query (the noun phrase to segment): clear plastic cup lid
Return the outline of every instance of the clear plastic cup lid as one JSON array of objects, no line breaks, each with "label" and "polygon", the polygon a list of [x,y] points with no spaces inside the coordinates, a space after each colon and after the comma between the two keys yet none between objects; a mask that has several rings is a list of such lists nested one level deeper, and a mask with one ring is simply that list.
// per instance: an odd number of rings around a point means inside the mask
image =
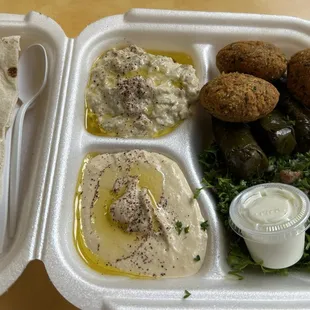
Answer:
[{"label": "clear plastic cup lid", "polygon": [[235,197],[230,206],[229,212],[230,216],[230,226],[236,233],[244,238],[264,242],[267,240],[284,240],[297,235],[305,231],[309,224],[310,204],[309,199],[305,193],[293,186],[280,183],[268,183],[251,187],[245,190]]}]

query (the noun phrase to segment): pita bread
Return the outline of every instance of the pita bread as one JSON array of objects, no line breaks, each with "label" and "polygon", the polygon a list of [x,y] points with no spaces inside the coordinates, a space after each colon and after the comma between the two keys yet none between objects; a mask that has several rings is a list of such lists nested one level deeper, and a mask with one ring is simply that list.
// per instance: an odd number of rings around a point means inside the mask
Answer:
[{"label": "pita bread", "polygon": [[12,124],[12,116],[14,108],[18,99],[17,80],[17,68],[19,56],[20,46],[20,36],[13,36],[9,37],[4,37],[0,39],[0,131],[0,195],[2,191],[2,177],[4,161],[4,157],[5,135],[6,131]]}]

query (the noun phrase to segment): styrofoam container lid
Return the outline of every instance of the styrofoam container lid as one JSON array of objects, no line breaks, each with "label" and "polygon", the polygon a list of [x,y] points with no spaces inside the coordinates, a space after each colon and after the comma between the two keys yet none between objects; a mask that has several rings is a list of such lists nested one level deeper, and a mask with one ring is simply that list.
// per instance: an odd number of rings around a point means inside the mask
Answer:
[{"label": "styrofoam container lid", "polygon": [[274,240],[285,240],[294,236],[298,235],[307,229],[310,212],[310,202],[306,194],[294,186],[278,183],[268,183],[254,186],[247,189],[240,193],[232,202],[230,206],[230,224],[232,228],[236,233],[244,238],[251,239],[265,243]]}]

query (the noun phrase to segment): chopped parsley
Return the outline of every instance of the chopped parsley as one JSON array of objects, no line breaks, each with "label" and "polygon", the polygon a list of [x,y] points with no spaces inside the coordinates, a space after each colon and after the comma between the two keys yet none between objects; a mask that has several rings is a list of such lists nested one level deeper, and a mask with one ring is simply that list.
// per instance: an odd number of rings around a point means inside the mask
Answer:
[{"label": "chopped parsley", "polygon": [[198,254],[194,259],[195,263],[196,262],[200,261],[200,256]]},{"label": "chopped parsley", "polygon": [[187,290],[185,290],[184,293],[183,299],[185,299],[189,297],[190,295],[191,297],[191,293]]},{"label": "chopped parsley", "polygon": [[175,224],[175,228],[178,233],[179,236],[184,228],[184,232],[185,234],[189,233],[189,230],[190,226],[183,227],[183,226],[182,222],[178,221]]},{"label": "chopped parsley", "polygon": [[202,230],[205,231],[206,231],[209,225],[207,220],[203,222],[200,224]]},{"label": "chopped parsley", "polygon": [[[249,253],[243,239],[236,235],[231,229],[228,224],[230,203],[237,194],[249,187],[259,184],[273,182],[281,182],[280,172],[284,170],[297,171],[302,171],[302,177],[296,179],[292,185],[310,195],[310,152],[304,153],[298,153],[288,156],[269,156],[269,169],[258,177],[247,181],[234,178],[232,174],[227,170],[226,165],[221,153],[216,145],[211,145],[212,146],[200,156],[200,162],[204,171],[204,177],[202,181],[203,187],[196,190],[195,197],[197,198],[201,190],[209,188],[217,201],[217,210],[220,215],[229,236],[229,250],[227,258],[228,263],[231,268],[230,274],[236,276],[239,280],[243,279],[241,273],[248,268],[258,268],[265,273],[275,273],[283,275],[287,275],[289,270],[296,269],[310,272],[310,230],[307,231],[303,256],[299,262],[293,266],[289,268],[279,270],[264,268],[261,263],[254,262]],[[201,223],[201,229],[207,228],[207,222]]]},{"label": "chopped parsley", "polygon": [[175,228],[178,233],[178,235],[180,235],[182,231],[183,227],[183,226],[182,222],[178,221],[175,223]]}]

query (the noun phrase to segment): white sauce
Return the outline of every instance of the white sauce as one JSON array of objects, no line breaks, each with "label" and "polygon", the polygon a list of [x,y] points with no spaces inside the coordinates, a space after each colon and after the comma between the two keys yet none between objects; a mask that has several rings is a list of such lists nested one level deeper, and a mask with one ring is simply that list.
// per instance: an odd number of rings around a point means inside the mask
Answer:
[{"label": "white sauce", "polygon": [[244,238],[249,251],[254,261],[261,263],[264,267],[276,269],[285,268],[294,264],[303,256],[305,237],[305,223],[309,216],[309,201],[306,195],[294,187],[287,185],[271,183],[255,186],[241,193],[232,203],[230,209],[231,220],[233,223],[232,228]]},{"label": "white sauce", "polygon": [[263,266],[268,268],[275,269],[280,269],[289,267],[293,265],[299,261],[303,254],[304,250],[305,236],[305,232],[300,234],[283,242],[279,243],[272,244],[260,243],[252,241],[245,239],[245,242],[252,257],[254,261],[259,263],[263,262]]}]

